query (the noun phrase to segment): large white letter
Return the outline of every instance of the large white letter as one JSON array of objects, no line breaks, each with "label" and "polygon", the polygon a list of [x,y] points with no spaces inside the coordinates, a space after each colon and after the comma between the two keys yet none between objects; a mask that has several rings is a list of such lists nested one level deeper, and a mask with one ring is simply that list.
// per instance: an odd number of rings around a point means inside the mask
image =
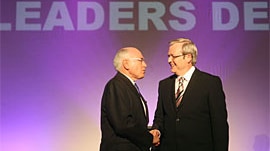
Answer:
[{"label": "large white letter", "polygon": [[[254,12],[254,8],[268,8],[268,6],[267,2],[245,2],[244,4],[244,8],[245,26],[245,30],[269,30],[269,25],[269,20],[267,10],[269,10],[270,9],[266,9],[266,11]],[[264,24],[258,24],[254,23],[254,19],[265,19],[265,22],[268,22],[268,23]]]},{"label": "large white letter", "polygon": [[[148,30],[148,20],[152,20],[153,24],[156,26],[157,30],[167,30],[167,28],[165,24],[164,23],[161,18],[165,13],[165,8],[163,4],[159,2],[139,2],[139,30]],[[154,9],[155,11],[150,13],[148,10],[150,9],[152,10]]]},{"label": "large white letter", "polygon": [[[78,20],[78,30],[94,30],[99,29],[102,25],[104,21],[104,12],[103,8],[99,3],[95,2],[78,2],[78,16],[77,14]],[[88,17],[87,15],[88,9],[92,9],[94,11],[93,16],[94,21],[90,24],[87,23],[87,19]]]},{"label": "large white letter", "polygon": [[40,8],[41,6],[41,2],[17,2],[16,17],[16,30],[41,30],[41,26],[40,24],[36,24],[32,23],[32,24],[29,23],[27,24],[26,20],[30,18],[40,18],[40,12],[28,11],[27,10],[27,9],[36,8]]},{"label": "large white letter", "polygon": [[[44,25],[43,31],[44,30],[51,30],[55,27],[53,26],[63,26],[65,30],[74,30],[74,28],[68,11],[66,6],[65,2],[53,2],[53,3],[49,12],[48,16]],[[59,15],[60,17],[57,16]]]},{"label": "large white letter", "polygon": [[185,8],[185,10],[195,10],[195,9],[194,5],[190,2],[186,2],[180,1],[182,2],[175,2],[171,5],[170,10],[171,14],[174,16],[185,20],[185,23],[180,23],[180,21],[178,20],[170,20],[169,23],[171,27],[175,30],[182,31],[187,31],[193,29],[196,24],[196,19],[194,15],[192,13],[185,11],[180,10],[181,7]]},{"label": "large white letter", "polygon": [[11,24],[9,23],[0,23],[0,31],[11,31]]},{"label": "large white letter", "polygon": [[[213,19],[213,30],[231,30],[235,28],[238,24],[239,20],[239,13],[237,8],[233,3],[229,2],[213,2],[212,5],[213,15],[212,13]],[[223,23],[222,21],[223,17],[224,17],[222,13],[222,9],[223,9],[227,10],[229,14],[228,17],[228,21],[227,23]]]},{"label": "large white letter", "polygon": [[120,24],[119,21],[120,17],[122,19],[126,18],[130,19],[133,18],[133,13],[131,12],[120,12],[120,10],[118,9],[125,8],[133,8],[133,2],[110,2],[110,30],[134,30],[134,24]]}]

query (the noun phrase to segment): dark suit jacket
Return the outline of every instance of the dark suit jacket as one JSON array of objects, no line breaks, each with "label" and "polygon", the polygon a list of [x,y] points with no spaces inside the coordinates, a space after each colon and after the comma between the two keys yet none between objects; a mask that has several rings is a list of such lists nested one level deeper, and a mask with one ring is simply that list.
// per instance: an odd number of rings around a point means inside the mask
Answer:
[{"label": "dark suit jacket", "polygon": [[149,151],[149,148],[152,144],[153,137],[148,131],[147,127],[148,121],[148,110],[146,116],[145,114],[141,100],[140,95],[134,86],[129,79],[122,74],[118,72],[115,77],[114,77],[106,84],[102,98],[101,109],[101,125],[102,137],[100,147],[100,151]]},{"label": "dark suit jacket", "polygon": [[228,151],[228,132],[227,113],[225,101],[225,96],[220,78],[200,71],[196,68],[191,78],[178,108],[176,108],[174,95],[175,89],[175,81],[176,75],[173,75],[161,81],[160,81],[158,90],[159,94],[158,98],[158,102],[153,124],[153,128],[158,128],[161,132],[161,144],[159,147],[159,151]]}]

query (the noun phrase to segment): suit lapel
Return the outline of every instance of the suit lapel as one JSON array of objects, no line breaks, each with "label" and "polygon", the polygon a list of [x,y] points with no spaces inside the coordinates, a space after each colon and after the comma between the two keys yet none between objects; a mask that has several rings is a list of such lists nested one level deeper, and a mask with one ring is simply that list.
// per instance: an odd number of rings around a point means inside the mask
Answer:
[{"label": "suit lapel", "polygon": [[132,83],[126,76],[119,72],[117,74],[117,78],[118,76],[121,80],[125,81],[125,82],[128,86],[129,88],[130,86],[130,90],[131,90],[136,94],[140,101],[139,102],[141,106],[143,112],[144,110],[144,108],[142,102],[142,100],[144,104],[146,109],[146,114],[142,113],[146,116],[144,116],[148,124],[149,120],[149,116],[147,103],[145,99],[143,97],[137,90],[136,88]]},{"label": "suit lapel", "polygon": [[170,88],[168,89],[173,91],[170,91],[169,97],[168,100],[170,101],[170,105],[172,109],[172,110],[176,111],[176,107],[175,92],[175,81],[177,77],[178,76],[174,75],[170,77],[170,79],[169,84],[167,88]]},{"label": "suit lapel", "polygon": [[[140,95],[142,100],[144,104],[146,109],[146,114],[145,116],[148,124],[149,121],[149,115],[148,110],[147,101],[142,97],[144,96]],[[143,106],[142,107],[143,109]]]},{"label": "suit lapel", "polygon": [[189,97],[192,93],[195,86],[196,88],[196,83],[198,82],[196,82],[198,78],[198,75],[200,71],[196,68],[194,72],[195,73],[193,73],[188,85],[187,86],[182,98],[181,102],[178,108],[180,108],[184,105],[187,100],[188,102],[187,98],[191,98]]}]

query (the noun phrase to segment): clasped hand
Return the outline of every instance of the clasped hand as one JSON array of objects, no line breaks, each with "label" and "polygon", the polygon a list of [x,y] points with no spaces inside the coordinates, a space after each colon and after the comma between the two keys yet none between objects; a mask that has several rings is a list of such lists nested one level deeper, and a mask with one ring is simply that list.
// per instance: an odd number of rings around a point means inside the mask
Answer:
[{"label": "clasped hand", "polygon": [[153,142],[154,146],[158,146],[160,143],[160,131],[156,129],[151,130],[150,132],[153,136]]}]

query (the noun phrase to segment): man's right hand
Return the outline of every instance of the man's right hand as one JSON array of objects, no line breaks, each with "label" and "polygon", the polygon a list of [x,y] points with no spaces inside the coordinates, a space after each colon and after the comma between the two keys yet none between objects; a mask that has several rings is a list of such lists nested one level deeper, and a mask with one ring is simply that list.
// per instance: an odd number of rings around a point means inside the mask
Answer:
[{"label": "man's right hand", "polygon": [[152,130],[150,132],[153,136],[153,143],[156,147],[157,146],[160,144],[160,131],[156,129]]}]

